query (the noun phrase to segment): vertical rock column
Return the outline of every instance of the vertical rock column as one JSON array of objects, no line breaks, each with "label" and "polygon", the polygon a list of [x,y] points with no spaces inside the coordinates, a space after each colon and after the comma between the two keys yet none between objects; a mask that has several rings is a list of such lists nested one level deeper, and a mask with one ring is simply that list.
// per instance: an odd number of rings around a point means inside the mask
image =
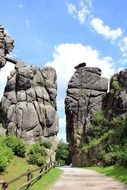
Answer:
[{"label": "vertical rock column", "polygon": [[6,60],[5,56],[10,53],[13,48],[15,46],[13,45],[14,41],[5,33],[4,29],[0,24],[0,68],[1,68],[6,64]]},{"label": "vertical rock column", "polygon": [[100,112],[102,110],[103,98],[105,97],[108,87],[108,80],[104,78],[101,77],[101,71],[99,68],[85,67],[87,65],[84,63],[82,63],[75,67],[76,71],[70,80],[68,84],[67,94],[66,97],[65,102],[66,124],[67,141],[68,141],[71,154],[72,161],[72,165],[75,166],[81,166],[86,165],[84,154],[83,156],[80,152],[82,146],[87,142],[87,137],[88,139],[87,133],[91,118],[96,112]]}]

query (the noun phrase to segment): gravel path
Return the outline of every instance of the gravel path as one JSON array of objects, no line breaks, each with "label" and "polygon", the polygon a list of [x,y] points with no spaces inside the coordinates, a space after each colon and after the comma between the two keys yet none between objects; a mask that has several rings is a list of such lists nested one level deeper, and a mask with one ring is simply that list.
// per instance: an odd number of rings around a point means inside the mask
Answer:
[{"label": "gravel path", "polygon": [[61,167],[60,170],[61,168],[64,172],[64,173],[61,177],[56,183],[50,190],[127,190],[127,185],[124,185],[114,180],[110,177],[107,177],[94,171],[86,169]]}]

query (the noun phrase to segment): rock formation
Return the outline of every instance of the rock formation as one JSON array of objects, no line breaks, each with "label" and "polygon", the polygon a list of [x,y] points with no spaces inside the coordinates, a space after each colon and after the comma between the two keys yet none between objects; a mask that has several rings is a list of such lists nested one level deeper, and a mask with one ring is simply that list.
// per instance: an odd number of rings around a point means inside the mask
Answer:
[{"label": "rock formation", "polygon": [[96,112],[100,112],[102,109],[103,102],[107,92],[108,86],[108,80],[105,78],[101,77],[101,70],[98,68],[90,67],[86,67],[86,63],[82,63],[75,67],[76,71],[70,80],[68,84],[67,95],[65,101],[66,122],[67,140],[69,143],[69,147],[71,152],[72,164],[72,165],[77,166],[85,165],[84,164],[84,160],[83,156],[79,153],[80,148],[87,142],[88,138],[87,133],[91,118]]},{"label": "rock formation", "polygon": [[58,119],[56,111],[57,110],[56,103],[57,88],[56,79],[56,73],[54,69],[50,67],[46,67],[41,70],[40,68],[36,67],[30,67],[26,66],[23,62],[17,62],[15,66],[15,70],[12,72],[8,78],[3,97],[1,102],[2,112],[3,124],[7,131],[7,133],[12,133],[17,135],[21,137],[30,142],[35,141],[42,138],[42,137],[51,138],[51,137],[55,138],[58,132]]},{"label": "rock formation", "polygon": [[116,115],[124,115],[127,111],[127,69],[123,70],[118,73],[114,74],[112,78],[111,77],[110,86],[110,90],[106,97],[105,96],[104,109],[107,110],[112,110],[112,112]]},{"label": "rock formation", "polygon": [[9,51],[10,53],[13,48],[15,46],[13,45],[14,41],[10,38],[12,37],[10,37],[5,33],[4,29],[0,24],[0,70],[6,63],[6,55],[9,54]]}]

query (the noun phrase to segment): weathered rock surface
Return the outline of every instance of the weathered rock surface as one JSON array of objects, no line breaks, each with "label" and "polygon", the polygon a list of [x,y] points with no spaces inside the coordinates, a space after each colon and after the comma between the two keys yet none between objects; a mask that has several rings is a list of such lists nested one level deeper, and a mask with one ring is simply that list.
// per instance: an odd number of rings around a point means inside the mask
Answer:
[{"label": "weathered rock surface", "polygon": [[75,67],[76,71],[70,80],[68,84],[67,95],[65,101],[66,122],[67,140],[69,143],[69,147],[71,152],[72,162],[73,165],[76,166],[84,165],[84,162],[82,154],[81,156],[78,150],[87,142],[87,133],[89,124],[91,119],[94,114],[94,113],[99,112],[102,110],[103,100],[105,97],[107,92],[108,86],[108,80],[105,78],[101,77],[101,71],[99,68],[85,67],[85,64],[79,64],[79,65]]},{"label": "weathered rock surface", "polygon": [[37,67],[27,67],[23,62],[18,62],[15,66],[15,71],[11,72],[10,76],[8,78],[7,84],[5,88],[4,95],[2,99],[1,104],[3,118],[4,126],[7,130],[7,133],[12,133],[17,135],[23,138],[28,141],[35,141],[44,137],[50,138],[56,136],[58,132],[58,119],[56,111],[57,110],[56,105],[57,86],[56,81],[56,73],[54,69],[50,67],[46,67],[42,70]]},{"label": "weathered rock surface", "polygon": [[127,114],[127,69],[123,70],[116,74],[115,73],[111,79],[110,84],[110,90],[106,97],[105,96],[104,108],[107,110],[112,110],[112,112],[116,115],[123,115],[123,117],[126,112]]},{"label": "weathered rock surface", "polygon": [[8,53],[9,55],[9,51],[10,53],[13,48],[15,46],[13,44],[14,42],[11,38],[11,37],[6,34],[3,27],[0,25],[0,68],[2,68],[6,63],[6,59],[5,58]]}]

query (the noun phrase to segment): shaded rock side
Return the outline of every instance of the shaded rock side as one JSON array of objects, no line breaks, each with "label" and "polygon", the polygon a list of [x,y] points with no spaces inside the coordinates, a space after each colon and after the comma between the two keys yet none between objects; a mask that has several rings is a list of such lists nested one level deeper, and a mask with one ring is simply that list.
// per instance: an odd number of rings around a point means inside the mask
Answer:
[{"label": "shaded rock side", "polygon": [[68,141],[71,154],[72,161],[72,165],[75,166],[80,166],[84,165],[84,161],[83,157],[80,152],[80,149],[87,141],[88,136],[87,135],[88,127],[90,123],[90,121],[95,112],[99,112],[102,110],[103,100],[105,97],[107,92],[108,86],[108,80],[105,78],[101,77],[101,70],[98,68],[89,67],[85,67],[85,64],[79,64],[79,65],[75,67],[76,71],[70,80],[68,84],[67,94],[65,100],[66,123],[67,141]]},{"label": "shaded rock side", "polygon": [[10,38],[12,37],[8,36],[4,30],[4,29],[0,24],[0,70],[6,63],[6,55],[10,53],[8,52],[11,52],[14,46],[13,43],[14,45],[14,41]]},{"label": "shaded rock side", "polygon": [[56,102],[57,89],[56,78],[56,73],[54,69],[50,67],[46,67],[41,70],[40,68],[36,67],[27,67],[23,62],[18,62],[15,66],[15,71],[11,72],[10,76],[8,78],[3,97],[1,103],[3,123],[4,127],[7,131],[7,133],[12,133],[23,138],[28,141],[32,142],[42,138],[42,137],[51,138],[56,136],[58,132],[58,117],[56,111],[57,111]]},{"label": "shaded rock side", "polygon": [[125,116],[127,112],[127,69],[121,71],[120,72],[113,75],[110,81],[110,90],[106,97],[105,96],[104,106],[103,106],[105,110],[107,110],[106,114],[107,113],[109,112],[109,118],[113,117],[112,116],[112,114],[117,116],[121,116],[125,117]]}]

